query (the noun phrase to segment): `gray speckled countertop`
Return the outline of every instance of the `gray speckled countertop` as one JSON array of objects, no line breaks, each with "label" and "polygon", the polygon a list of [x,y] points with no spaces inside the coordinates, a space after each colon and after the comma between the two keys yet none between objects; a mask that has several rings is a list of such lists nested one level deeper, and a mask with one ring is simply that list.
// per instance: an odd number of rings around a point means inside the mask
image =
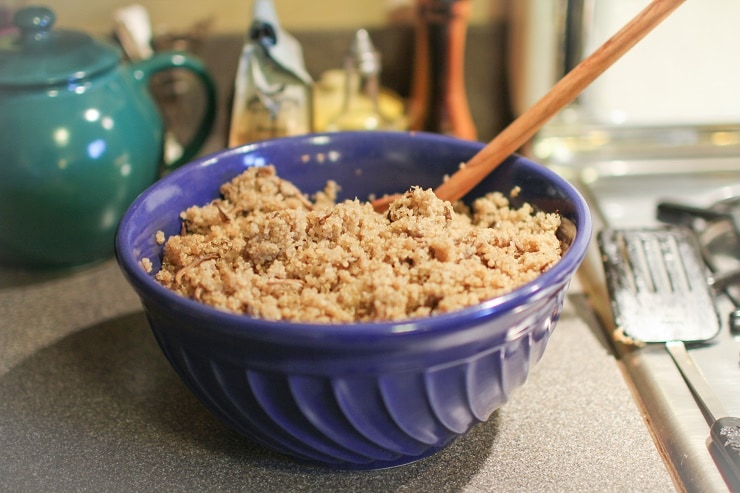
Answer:
[{"label": "gray speckled countertop", "polygon": [[186,390],[157,347],[139,303],[112,259],[102,264],[63,276],[39,275],[0,267],[0,491],[437,491],[672,491],[676,490],[613,356],[578,310],[584,304],[577,287],[573,287],[564,312],[544,356],[524,386],[488,420],[434,456],[400,468],[367,472],[343,472],[303,466],[254,444],[222,425]]}]

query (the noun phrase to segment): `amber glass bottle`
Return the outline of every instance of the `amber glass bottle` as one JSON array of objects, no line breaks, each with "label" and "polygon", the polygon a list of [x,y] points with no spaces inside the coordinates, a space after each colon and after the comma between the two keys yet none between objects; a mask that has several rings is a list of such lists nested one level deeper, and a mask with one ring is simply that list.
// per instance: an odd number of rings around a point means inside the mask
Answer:
[{"label": "amber glass bottle", "polygon": [[475,141],[477,135],[476,127],[471,115],[466,93],[464,75],[464,62],[466,35],[472,0],[416,0],[415,55],[411,98],[409,102],[409,126],[411,130],[420,130],[441,133]]}]

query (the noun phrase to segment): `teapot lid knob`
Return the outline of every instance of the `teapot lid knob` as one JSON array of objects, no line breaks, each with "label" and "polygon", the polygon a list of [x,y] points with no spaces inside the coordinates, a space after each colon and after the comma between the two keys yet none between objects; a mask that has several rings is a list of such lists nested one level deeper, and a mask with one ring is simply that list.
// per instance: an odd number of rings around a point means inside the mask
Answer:
[{"label": "teapot lid knob", "polygon": [[41,6],[35,6],[18,10],[14,16],[13,23],[20,29],[23,42],[32,42],[47,39],[56,19],[54,12],[49,8]]},{"label": "teapot lid knob", "polygon": [[117,66],[120,60],[120,52],[115,46],[99,41],[84,33],[65,29],[55,29],[56,14],[49,7],[38,5],[18,9],[12,20],[19,34],[11,43],[0,39],[0,90],[5,86],[22,87],[64,85],[107,71]]}]

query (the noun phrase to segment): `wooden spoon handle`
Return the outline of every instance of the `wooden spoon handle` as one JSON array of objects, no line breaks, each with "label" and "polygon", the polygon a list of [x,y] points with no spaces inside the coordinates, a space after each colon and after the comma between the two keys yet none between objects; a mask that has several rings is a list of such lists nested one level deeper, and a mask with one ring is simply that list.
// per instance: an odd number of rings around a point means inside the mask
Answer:
[{"label": "wooden spoon handle", "polygon": [[[464,196],[508,157],[522,146],[552,117],[573,100],[592,82],[686,0],[654,0],[627,24],[588,57],[583,60],[559,81],[536,103],[516,119],[447,180],[435,190],[436,195],[443,200],[455,201]],[[392,199],[383,198],[373,202],[376,210],[384,210]]]}]

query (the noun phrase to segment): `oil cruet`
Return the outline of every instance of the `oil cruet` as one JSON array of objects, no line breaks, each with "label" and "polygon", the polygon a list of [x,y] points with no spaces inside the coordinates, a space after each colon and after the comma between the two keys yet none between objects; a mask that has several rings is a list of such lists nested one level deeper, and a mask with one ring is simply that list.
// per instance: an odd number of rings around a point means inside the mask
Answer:
[{"label": "oil cruet", "polygon": [[[56,16],[48,7],[34,6],[18,10],[14,16],[15,32],[0,39],[0,225],[0,262],[39,268],[65,268],[89,264],[112,256],[114,235],[120,219],[134,198],[167,171],[188,161],[200,150],[212,127],[216,108],[215,86],[205,66],[196,57],[180,52],[163,52],[138,63],[123,63],[118,48],[80,32],[53,28]],[[149,89],[149,81],[154,74],[171,69],[185,70],[193,73],[203,93],[204,108],[179,159],[171,163],[163,162],[164,124]]]}]

